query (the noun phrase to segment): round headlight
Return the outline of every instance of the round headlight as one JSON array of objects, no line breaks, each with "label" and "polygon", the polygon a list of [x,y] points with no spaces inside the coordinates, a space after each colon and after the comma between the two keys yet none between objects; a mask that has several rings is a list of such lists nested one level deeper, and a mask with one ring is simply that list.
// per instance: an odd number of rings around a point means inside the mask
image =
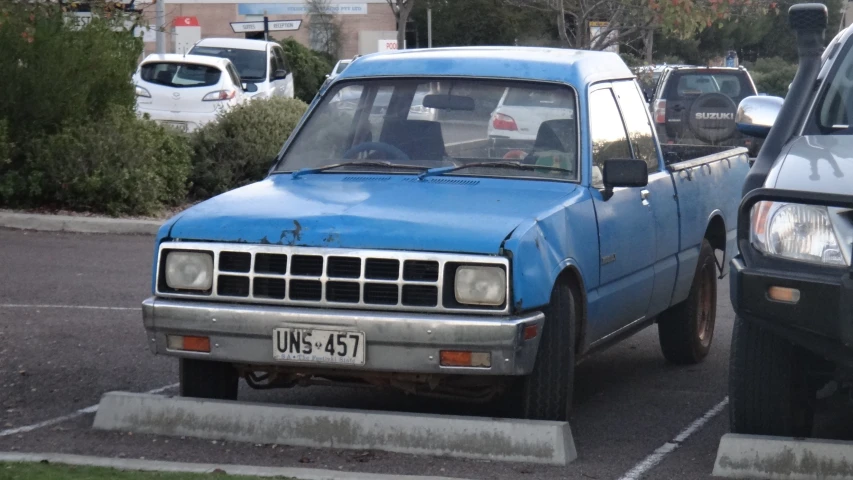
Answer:
[{"label": "round headlight", "polygon": [[177,290],[210,290],[212,286],[213,274],[213,259],[212,254],[201,252],[167,251],[165,270],[166,282],[169,288]]}]

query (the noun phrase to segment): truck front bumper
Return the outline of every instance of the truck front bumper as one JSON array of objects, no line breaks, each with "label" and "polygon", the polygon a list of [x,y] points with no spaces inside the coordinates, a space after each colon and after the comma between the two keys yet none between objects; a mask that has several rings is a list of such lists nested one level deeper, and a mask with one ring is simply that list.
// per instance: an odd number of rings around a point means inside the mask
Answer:
[{"label": "truck front bumper", "polygon": [[[545,316],[540,312],[533,312],[520,316],[504,317],[322,309],[176,300],[153,297],[143,301],[143,318],[150,348],[154,353],[190,358],[201,358],[238,364],[299,368],[326,368],[372,372],[480,375],[525,375],[533,370]],[[364,366],[278,361],[273,358],[273,328],[294,327],[363,331],[367,347]],[[440,364],[440,350],[490,352],[491,367],[445,367]],[[205,336],[210,338],[211,353],[198,353],[168,349],[167,335]],[[525,328],[535,325],[537,334],[534,338],[525,339]]]},{"label": "truck front bumper", "polygon": [[[753,205],[760,201],[772,201],[820,205],[848,205],[852,199],[823,194],[765,189],[758,189],[745,196],[739,214],[738,241],[741,254],[732,259],[730,281],[731,298],[735,312],[744,320],[751,321],[827,359],[853,367],[853,269],[802,263],[762,254],[753,247],[748,238],[750,213]],[[794,302],[778,301],[769,297],[771,287],[795,289],[799,298]]]}]

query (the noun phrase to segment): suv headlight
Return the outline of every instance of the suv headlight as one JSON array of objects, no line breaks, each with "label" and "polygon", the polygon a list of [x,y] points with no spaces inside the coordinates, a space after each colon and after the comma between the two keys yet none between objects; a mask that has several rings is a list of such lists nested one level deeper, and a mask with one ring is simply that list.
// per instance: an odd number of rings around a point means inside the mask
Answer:
[{"label": "suv headlight", "polygon": [[196,290],[205,291],[211,289],[213,276],[213,258],[211,254],[202,252],[172,251],[166,251],[165,268],[165,276],[167,287],[176,290]]},{"label": "suv headlight", "polygon": [[794,260],[821,264],[843,266],[848,265],[841,251],[836,233],[831,222],[828,209],[823,206],[817,206],[764,201],[756,204],[752,209],[751,222],[751,241],[755,248],[766,254]]},{"label": "suv headlight", "polygon": [[456,301],[461,304],[497,306],[503,305],[506,299],[507,279],[505,270],[501,267],[483,266],[460,266],[456,271],[454,284]]}]

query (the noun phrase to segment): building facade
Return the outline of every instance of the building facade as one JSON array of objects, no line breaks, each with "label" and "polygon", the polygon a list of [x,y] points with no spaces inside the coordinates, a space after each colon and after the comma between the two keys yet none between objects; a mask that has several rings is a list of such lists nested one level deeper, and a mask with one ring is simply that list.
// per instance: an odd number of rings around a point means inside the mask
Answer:
[{"label": "building facade", "polygon": [[[387,0],[326,0],[314,1],[315,5],[324,5],[326,15],[312,15],[308,0],[157,0],[165,2],[166,20],[166,48],[168,53],[185,53],[186,46],[201,38],[216,37],[228,37],[239,38],[264,36],[262,32],[236,33],[231,24],[237,22],[262,22],[266,13],[270,22],[290,20],[301,20],[298,30],[284,31],[270,31],[270,38],[276,40],[292,37],[304,45],[323,51],[323,40],[329,27],[320,23],[330,20],[337,26],[340,36],[338,58],[351,58],[357,54],[365,54],[396,47],[396,20]],[[153,3],[141,3],[137,0],[137,8],[141,9],[153,27],[156,7]],[[154,53],[156,48],[154,31],[150,31],[144,36],[146,53]]]}]

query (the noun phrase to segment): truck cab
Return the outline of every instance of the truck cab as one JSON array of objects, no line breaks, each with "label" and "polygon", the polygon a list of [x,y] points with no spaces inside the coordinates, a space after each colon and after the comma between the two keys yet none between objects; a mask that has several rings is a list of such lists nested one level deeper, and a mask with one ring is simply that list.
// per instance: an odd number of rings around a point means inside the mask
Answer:
[{"label": "truck cab", "polygon": [[853,244],[853,164],[853,128],[853,28],[842,31],[824,48],[827,11],[823,4],[799,4],[790,8],[790,25],[796,33],[801,64],[786,98],[749,97],[740,104],[736,118],[741,132],[767,138],[745,182],[738,223],[739,254],[732,260],[731,299],[737,316],[733,336],[730,376],[730,426],[734,433],[785,436],[811,436],[817,394],[825,395],[850,383],[853,364],[853,272],[850,268]]}]

